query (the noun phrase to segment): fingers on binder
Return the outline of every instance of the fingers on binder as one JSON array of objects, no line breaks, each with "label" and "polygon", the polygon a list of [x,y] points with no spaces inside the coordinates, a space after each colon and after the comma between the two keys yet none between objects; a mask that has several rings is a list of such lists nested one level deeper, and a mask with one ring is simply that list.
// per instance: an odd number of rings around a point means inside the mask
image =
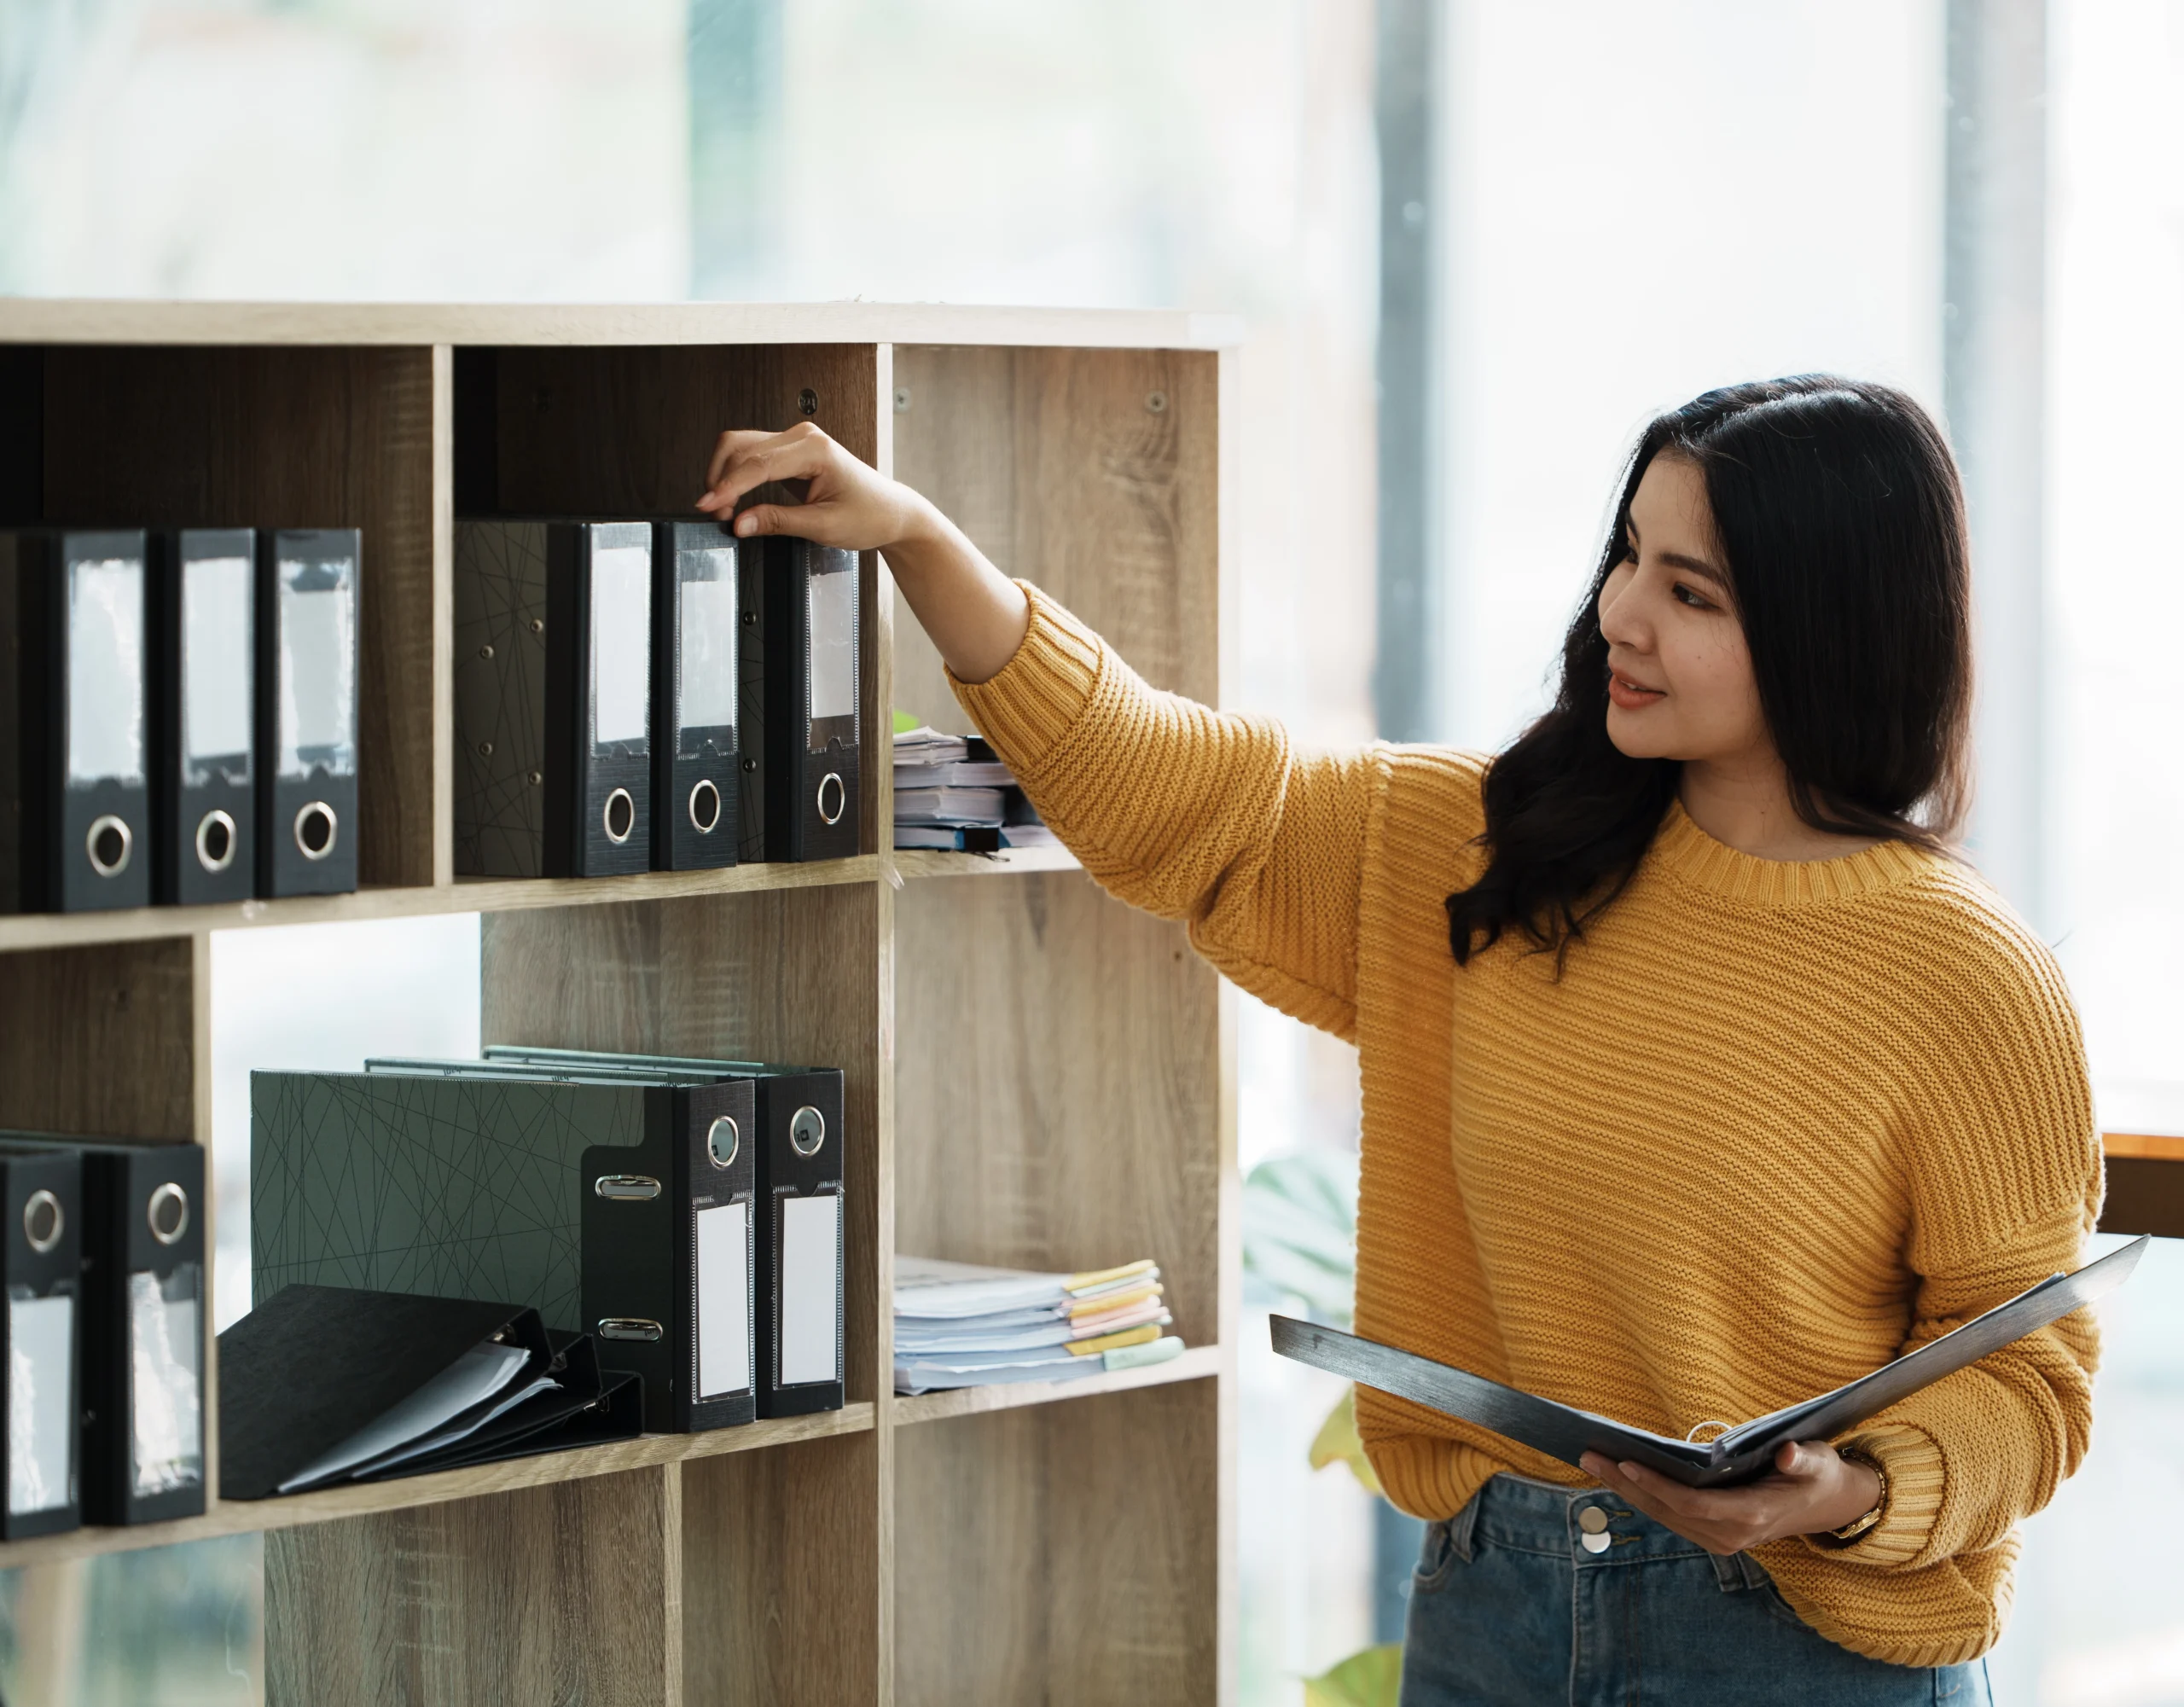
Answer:
[{"label": "fingers on binder", "polygon": [[256,537],[249,529],[188,529],[154,536],[151,559],[154,723],[156,753],[152,785],[154,894],[162,903],[197,904],[248,899],[256,892],[255,690]]},{"label": "fingers on binder", "polygon": [[462,519],[456,525],[456,869],[468,875],[593,876],[645,871],[652,867],[653,527],[644,522],[583,522]]},{"label": "fingers on binder", "polygon": [[0,1388],[4,1388],[6,1505],[0,1515],[0,1540],[16,1540],[73,1530],[80,1524],[78,1452],[79,1314],[81,1310],[81,1172],[78,1155],[67,1150],[0,1155],[0,1253],[4,1253],[6,1293],[4,1362],[0,1362]]},{"label": "fingers on binder", "polygon": [[141,531],[23,531],[0,534],[0,698],[12,729],[0,740],[0,804],[11,824],[0,851],[0,904],[13,911],[81,911],[142,906],[151,901],[146,619],[146,536]]},{"label": "fingers on binder", "polygon": [[362,558],[360,534],[353,529],[266,531],[258,536],[257,630],[258,730],[257,877],[260,896],[347,893],[357,888],[358,647]]},{"label": "fingers on binder", "polygon": [[737,543],[719,522],[656,524],[653,616],[653,861],[655,869],[711,868],[739,862],[739,584]]},{"label": "fingers on binder", "polygon": [[[602,1367],[642,1376],[646,1428],[683,1432],[749,1422],[754,1414],[752,1337],[756,1158],[752,1086],[713,1077],[564,1072],[479,1061],[371,1060],[363,1074],[257,1073],[253,1076],[253,1292],[264,1300],[288,1284],[361,1284],[386,1292],[500,1297],[537,1309],[549,1329],[591,1334]],[[400,1217],[380,1212],[388,1202],[405,1206]]]}]

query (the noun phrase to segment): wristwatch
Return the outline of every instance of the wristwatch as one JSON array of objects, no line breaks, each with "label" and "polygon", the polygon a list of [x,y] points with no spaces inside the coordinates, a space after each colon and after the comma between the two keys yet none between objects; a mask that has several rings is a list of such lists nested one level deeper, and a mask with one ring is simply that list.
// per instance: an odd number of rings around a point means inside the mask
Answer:
[{"label": "wristwatch", "polygon": [[1848,1461],[1861,1464],[1873,1471],[1879,1483],[1879,1494],[1872,1509],[1842,1527],[1826,1532],[1829,1539],[1841,1543],[1856,1540],[1878,1524],[1886,1508],[1888,1497],[1888,1481],[1885,1468],[1871,1454],[1855,1446],[1838,1448],[1839,1456]]}]

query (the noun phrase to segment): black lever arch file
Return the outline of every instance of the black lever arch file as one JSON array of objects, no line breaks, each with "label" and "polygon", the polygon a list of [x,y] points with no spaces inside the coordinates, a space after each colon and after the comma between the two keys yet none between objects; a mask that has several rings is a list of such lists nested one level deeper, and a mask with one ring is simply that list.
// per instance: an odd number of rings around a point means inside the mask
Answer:
[{"label": "black lever arch file", "polygon": [[0,836],[0,894],[13,910],[84,911],[147,905],[152,896],[146,624],[146,536],[141,531],[43,531],[0,535],[0,667],[14,679],[0,685],[0,705],[12,728],[0,740],[0,809],[14,819]]},{"label": "black lever arch file", "polygon": [[67,1148],[80,1158],[83,1286],[78,1337],[82,1403],[80,1492],[84,1520],[98,1524],[126,1525],[198,1515],[205,1510],[203,1370],[204,1283],[203,1151],[194,1144],[26,1133],[0,1135],[0,1154]]},{"label": "black lever arch file", "polygon": [[249,529],[189,529],[154,535],[151,565],[154,753],[152,793],[154,898],[165,903],[195,904],[248,899],[256,892],[256,820],[254,794],[256,544]]},{"label": "black lever arch file", "polygon": [[0,1540],[12,1541],[64,1531],[78,1527],[78,1316],[82,1302],[80,1163],[73,1151],[55,1150],[0,1156],[0,1262],[5,1279],[5,1344],[0,1350],[0,1419],[4,1419],[6,1502],[0,1517]]},{"label": "black lever arch file", "polygon": [[656,525],[653,622],[653,861],[655,869],[711,868],[737,863],[739,819],[738,779],[738,544],[721,523],[669,522]]},{"label": "black lever arch file", "polygon": [[753,1414],[752,1230],[754,1216],[753,1094],[748,1083],[623,1078],[578,1080],[470,1062],[371,1061],[363,1074],[253,1074],[253,1295],[262,1300],[289,1283],[498,1297],[538,1309],[548,1327],[592,1335],[601,1365],[643,1377],[646,1426],[655,1432],[702,1431],[751,1420]]},{"label": "black lever arch file", "polygon": [[645,871],[652,867],[652,758],[653,526],[648,523],[466,519],[457,521],[456,547],[456,865],[466,875],[594,876]]},{"label": "black lever arch file", "polygon": [[845,1256],[845,1079],[841,1071],[691,1058],[648,1056],[495,1045],[486,1050],[487,1064],[549,1071],[649,1076],[692,1074],[746,1079],[754,1091],[758,1306],[758,1416],[778,1417],[839,1408],[845,1403],[844,1321]]},{"label": "black lever arch file", "polygon": [[356,529],[265,531],[260,534],[257,613],[258,752],[258,885],[262,897],[348,893],[357,885],[358,726],[361,538]]},{"label": "black lever arch file", "polygon": [[772,537],[741,542],[745,613],[742,631],[751,660],[744,669],[746,726],[741,741],[746,764],[757,754],[758,766],[744,773],[763,803],[763,858],[778,861],[805,861],[854,856],[859,850],[861,756],[859,581],[857,555],[793,537]]}]

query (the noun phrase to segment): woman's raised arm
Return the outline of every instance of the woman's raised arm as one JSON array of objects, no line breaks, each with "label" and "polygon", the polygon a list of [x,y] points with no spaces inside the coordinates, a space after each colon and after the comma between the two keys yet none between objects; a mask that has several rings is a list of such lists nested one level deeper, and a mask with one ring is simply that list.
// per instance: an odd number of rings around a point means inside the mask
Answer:
[{"label": "woman's raised arm", "polygon": [[1005,666],[1023,641],[1031,616],[1022,589],[999,572],[955,525],[920,494],[880,474],[808,422],[778,434],[731,430],[719,435],[698,508],[725,519],[746,495],[771,481],[807,482],[802,505],[755,504],[735,517],[734,531],[741,537],[790,533],[825,545],[853,550],[880,549],[918,620],[957,677],[970,683],[988,681]]}]

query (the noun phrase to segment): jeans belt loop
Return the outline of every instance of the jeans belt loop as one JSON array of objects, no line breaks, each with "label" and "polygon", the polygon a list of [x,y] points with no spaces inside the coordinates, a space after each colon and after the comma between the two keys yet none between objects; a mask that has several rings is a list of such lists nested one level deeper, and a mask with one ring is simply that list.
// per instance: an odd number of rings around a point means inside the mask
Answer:
[{"label": "jeans belt loop", "polygon": [[1724,1593],[1742,1592],[1771,1586],[1771,1580],[1762,1565],[1747,1553],[1740,1552],[1732,1555],[1710,1554],[1719,1588]]},{"label": "jeans belt loop", "polygon": [[1472,1562],[1474,1552],[1474,1530],[1485,1491],[1483,1486],[1446,1524],[1450,1547],[1456,1556],[1467,1564]]}]

